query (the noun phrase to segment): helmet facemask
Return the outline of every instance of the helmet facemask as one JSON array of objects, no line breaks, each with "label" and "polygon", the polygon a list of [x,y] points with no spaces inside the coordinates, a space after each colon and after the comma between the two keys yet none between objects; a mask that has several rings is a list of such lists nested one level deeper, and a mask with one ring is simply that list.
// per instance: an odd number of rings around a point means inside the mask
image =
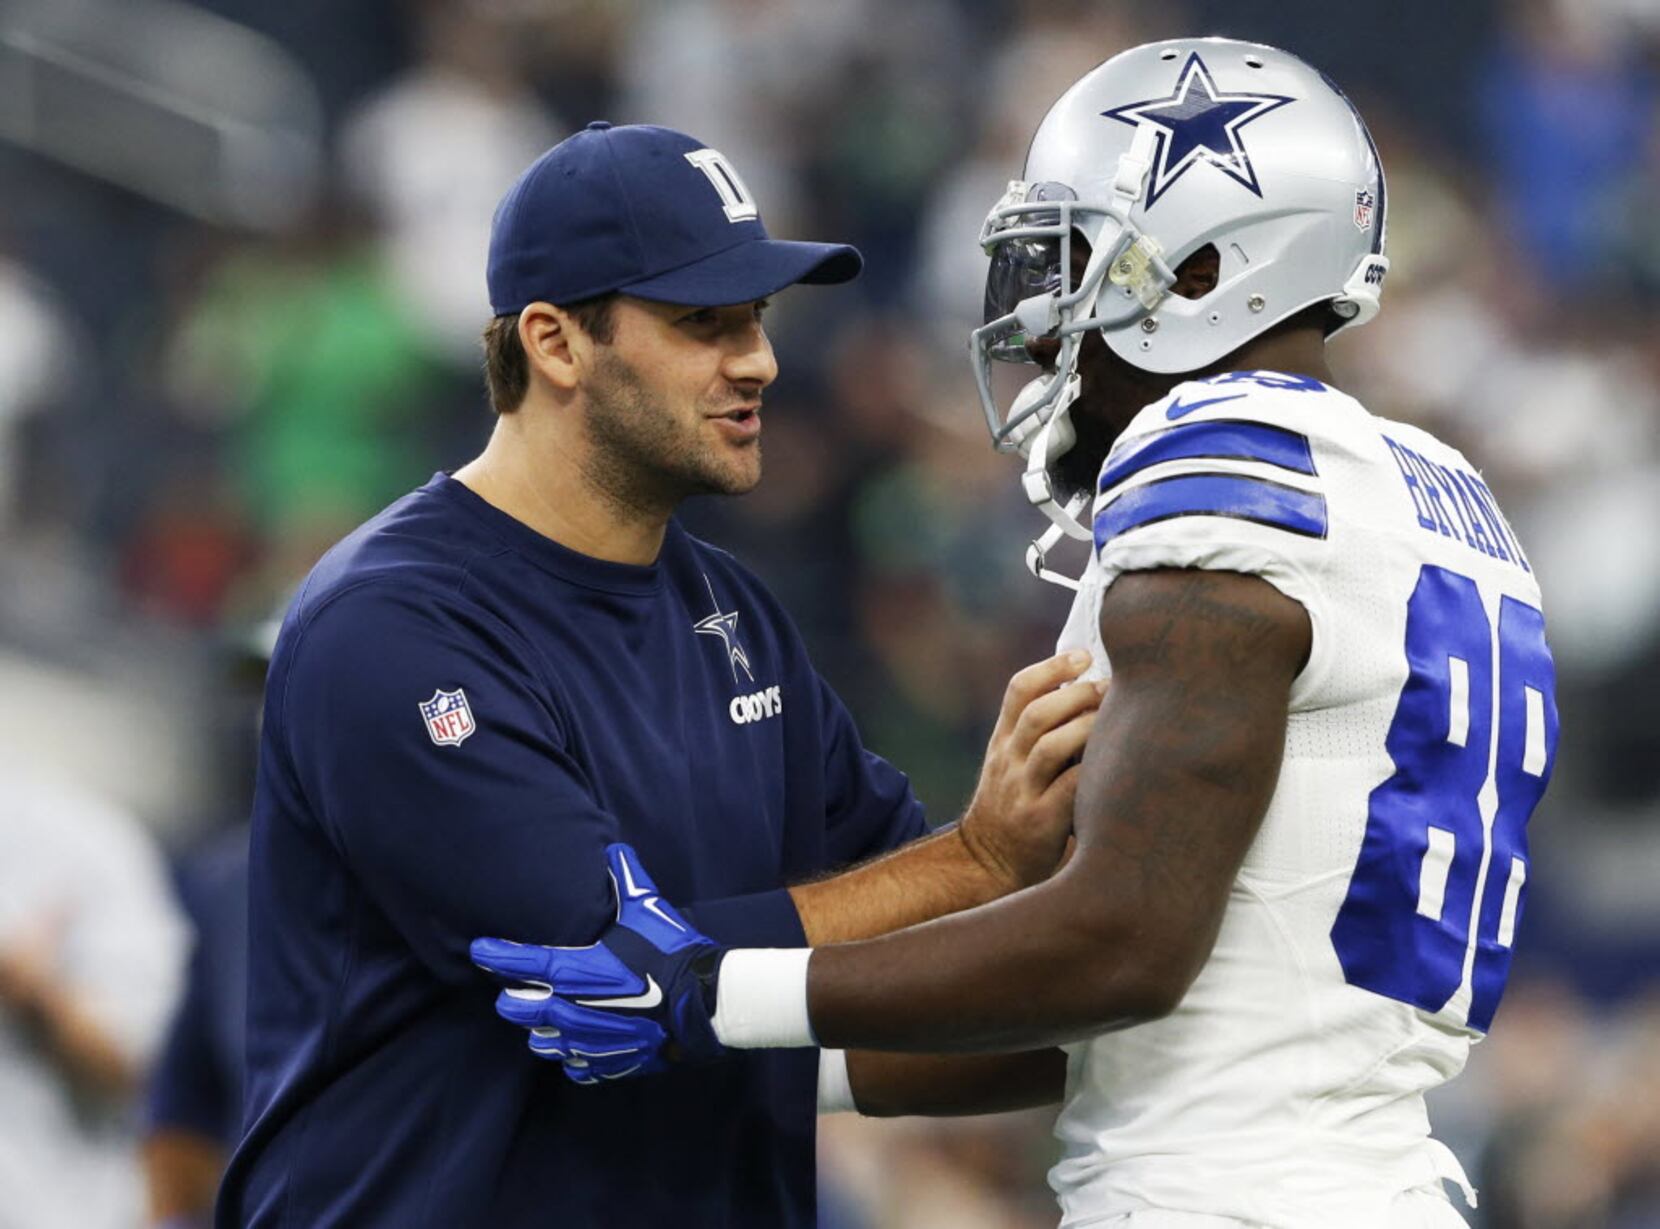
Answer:
[{"label": "helmet facemask", "polygon": [[[1091,501],[1087,489],[1061,505],[1048,468],[1076,442],[1068,411],[1079,392],[1078,362],[1083,338],[1089,330],[1117,327],[1147,313],[1165,299],[1176,280],[1156,241],[1140,232],[1128,214],[1143,192],[1156,136],[1144,125],[1120,160],[1108,201],[1082,201],[1068,184],[1013,182],[987,216],[979,241],[991,259],[986,285],[985,324],[971,334],[971,350],[982,408],[996,448],[1020,453],[1028,461],[1022,484],[1029,501],[1051,519],[1051,528],[1027,551],[1028,566],[1037,576],[1075,589],[1076,582],[1044,567],[1044,556],[1063,536],[1088,541],[1092,531],[1078,518]],[[1060,349],[1052,369],[1028,382],[1003,413],[990,382],[992,361],[1035,363],[1025,346],[1037,338],[1058,338]],[[1088,261],[1073,285],[1072,245],[1079,234],[1093,239]]]}]

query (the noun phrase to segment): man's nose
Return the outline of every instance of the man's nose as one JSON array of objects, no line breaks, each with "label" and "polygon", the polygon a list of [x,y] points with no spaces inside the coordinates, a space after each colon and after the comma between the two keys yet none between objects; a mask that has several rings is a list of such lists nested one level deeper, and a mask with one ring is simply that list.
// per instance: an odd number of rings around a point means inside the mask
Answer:
[{"label": "man's nose", "polygon": [[1061,346],[1060,340],[1056,336],[1029,337],[1024,344],[1024,348],[1033,362],[1046,369],[1053,369]]},{"label": "man's nose", "polygon": [[724,373],[733,384],[753,384],[763,389],[775,381],[779,371],[777,360],[769,338],[757,319],[754,327],[752,341],[727,356]]}]

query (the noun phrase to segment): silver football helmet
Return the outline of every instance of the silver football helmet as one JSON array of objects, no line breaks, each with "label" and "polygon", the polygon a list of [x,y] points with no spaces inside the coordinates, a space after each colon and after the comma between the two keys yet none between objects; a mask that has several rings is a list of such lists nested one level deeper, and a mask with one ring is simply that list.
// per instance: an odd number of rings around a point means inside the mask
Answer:
[{"label": "silver football helmet", "polygon": [[[1078,393],[1077,363],[1083,334],[1097,328],[1117,356],[1150,373],[1175,374],[1207,368],[1252,338],[1312,304],[1328,302],[1345,329],[1375,316],[1385,272],[1385,182],[1375,146],[1355,108],[1328,78],[1292,54],[1263,45],[1209,37],[1152,43],[1120,53],[1081,78],[1053,106],[1035,134],[1023,175],[990,210],[979,240],[992,259],[986,283],[985,324],[972,334],[971,347],[981,402],[995,446],[1026,456],[1025,494],[1055,523],[1028,554],[1028,564],[1040,577],[1072,583],[1044,567],[1043,556],[1063,536],[1090,538],[1079,516],[1090,500],[1087,492],[1060,506],[1048,470],[1075,440],[1067,411]],[[990,385],[992,360],[1030,362],[1025,343],[1044,336],[1061,342],[1055,369],[1029,382],[1003,412]],[[1220,256],[1219,284],[1198,300],[1173,295],[1176,267],[1207,244]],[[1071,250],[1076,234],[1089,241],[1089,260],[1075,269]]]}]

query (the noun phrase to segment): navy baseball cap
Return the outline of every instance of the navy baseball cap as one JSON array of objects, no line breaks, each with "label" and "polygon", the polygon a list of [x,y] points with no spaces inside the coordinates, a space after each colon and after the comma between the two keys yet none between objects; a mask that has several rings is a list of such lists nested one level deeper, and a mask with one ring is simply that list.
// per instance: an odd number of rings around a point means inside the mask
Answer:
[{"label": "navy baseball cap", "polygon": [[614,127],[599,120],[549,150],[525,171],[496,207],[486,274],[494,314],[516,314],[531,302],[571,303],[615,290],[643,299],[702,307],[735,304],[764,298],[798,282],[827,284],[849,281],[862,270],[862,256],[849,245],[785,241],[769,239],[752,196],[725,157],[688,136],[667,128],[644,125]]}]

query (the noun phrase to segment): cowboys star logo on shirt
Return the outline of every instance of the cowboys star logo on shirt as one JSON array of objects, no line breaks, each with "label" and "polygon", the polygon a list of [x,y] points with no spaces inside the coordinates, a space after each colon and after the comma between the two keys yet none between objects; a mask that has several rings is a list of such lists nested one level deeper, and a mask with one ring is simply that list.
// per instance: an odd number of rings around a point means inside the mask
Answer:
[{"label": "cowboys star logo on shirt", "polygon": [[437,746],[459,746],[477,729],[465,691],[459,688],[452,691],[436,690],[430,699],[419,703],[418,707],[425,722],[429,736]]},{"label": "cowboys star logo on shirt", "polygon": [[1262,192],[1242,137],[1242,129],[1265,115],[1296,100],[1291,97],[1262,93],[1220,91],[1201,57],[1195,52],[1186,62],[1170,96],[1131,103],[1102,113],[1106,117],[1135,127],[1148,122],[1158,131],[1146,208],[1151,209],[1163,193],[1201,160],[1216,168],[1260,197]]},{"label": "cowboys star logo on shirt", "polygon": [[704,577],[715,612],[692,625],[695,633],[719,638],[725,646],[735,685],[738,680],[738,672],[740,668],[752,684],[754,679],[748,656],[737,636],[738,612],[723,613],[713,591],[712,585],[705,573]]}]

